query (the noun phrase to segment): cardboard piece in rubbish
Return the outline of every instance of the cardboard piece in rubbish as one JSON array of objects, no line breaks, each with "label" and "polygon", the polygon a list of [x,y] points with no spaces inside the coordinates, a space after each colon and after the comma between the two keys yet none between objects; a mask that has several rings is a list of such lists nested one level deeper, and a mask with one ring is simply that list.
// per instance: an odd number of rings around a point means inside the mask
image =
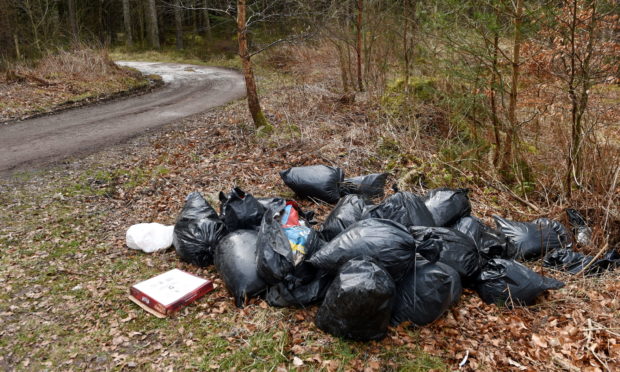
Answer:
[{"label": "cardboard piece in rubbish", "polygon": [[129,298],[134,302],[150,313],[158,317],[163,318],[174,313],[186,305],[198,299],[213,290],[213,282],[196,276],[178,269],[174,269],[149,279],[136,284],[130,288]]}]

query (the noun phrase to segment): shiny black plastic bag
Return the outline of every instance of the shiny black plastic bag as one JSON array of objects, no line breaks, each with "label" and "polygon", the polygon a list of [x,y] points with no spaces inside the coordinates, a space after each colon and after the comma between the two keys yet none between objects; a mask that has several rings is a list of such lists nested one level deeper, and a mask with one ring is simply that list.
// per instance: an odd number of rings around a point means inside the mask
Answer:
[{"label": "shiny black plastic bag", "polygon": [[334,276],[326,271],[318,269],[306,260],[323,247],[325,243],[317,232],[312,231],[308,238],[306,249],[306,259],[298,265],[294,267],[293,271],[285,277],[283,281],[269,287],[265,298],[269,305],[279,307],[304,307],[320,301],[324,298],[326,291]]},{"label": "shiny black plastic bag", "polygon": [[588,225],[584,217],[576,210],[569,207],[566,211],[569,221],[571,225],[575,240],[578,244],[585,246],[591,243],[592,235],[592,229]]},{"label": "shiny black plastic bag", "polygon": [[201,267],[205,267],[213,263],[213,257],[214,249],[219,241],[226,233],[226,228],[223,222],[219,218],[216,212],[208,203],[199,192],[192,192],[186,199],[185,205],[177,219],[173,232],[173,242],[177,255],[184,261]]},{"label": "shiny black plastic bag", "polygon": [[376,173],[367,175],[350,178],[345,179],[341,185],[341,195],[358,194],[365,196],[369,198],[382,197],[384,196],[384,190],[388,175],[387,173]]},{"label": "shiny black plastic bag", "polygon": [[340,195],[340,184],[344,179],[344,173],[342,169],[336,167],[321,165],[313,165],[315,166],[294,167],[280,172],[280,175],[285,184],[295,192],[299,197],[307,197],[317,199],[332,204],[338,202]]},{"label": "shiny black plastic bag", "polygon": [[493,216],[496,222],[497,227],[507,238],[514,246],[516,250],[516,258],[519,259],[531,260],[544,257],[549,252],[570,246],[570,239],[559,222],[546,219],[539,219],[531,223],[517,222],[504,219],[498,216]]},{"label": "shiny black plastic bag", "polygon": [[286,206],[286,200],[282,198],[278,197],[265,197],[263,198],[256,198],[256,199],[266,210],[270,210],[274,212],[274,213],[278,213],[282,211]]},{"label": "shiny black plastic bag", "polygon": [[487,260],[494,258],[500,258],[511,259],[515,257],[516,253],[516,248],[506,237],[502,232],[491,228],[485,225],[482,221],[475,217],[471,216],[466,216],[458,220],[453,228],[471,237],[474,241],[482,259]]},{"label": "shiny black plastic bag", "polygon": [[[594,257],[577,252],[575,252],[570,249],[558,249],[547,254],[544,259],[544,266],[568,272],[572,274],[577,274],[592,261]],[[589,275],[599,273],[608,270],[613,270],[620,266],[620,255],[614,250],[609,250],[602,258],[598,259],[588,267],[584,273]]]},{"label": "shiny black plastic bag", "polygon": [[364,213],[363,218],[385,219],[394,221],[407,227],[414,226],[437,226],[431,214],[420,197],[408,192],[398,192],[385,199],[382,203],[370,208]]},{"label": "shiny black plastic bag", "polygon": [[418,250],[424,250],[428,247],[434,247],[439,253],[439,262],[446,264],[458,272],[465,287],[470,284],[477,274],[480,268],[480,257],[476,246],[473,240],[468,236],[457,230],[447,228],[437,227],[426,228],[422,227],[412,227],[409,230],[414,237],[418,246]]},{"label": "shiny black plastic bag", "polygon": [[284,278],[292,272],[295,266],[294,255],[289,240],[281,228],[279,219],[275,218],[276,214],[273,211],[269,210],[264,213],[262,222],[258,234],[257,243],[257,260],[258,272],[262,279],[272,286],[284,280]]},{"label": "shiny black plastic bag", "polygon": [[363,197],[356,195],[347,195],[341,199],[327,217],[321,228],[321,234],[325,240],[330,241],[343,231],[356,222],[362,219],[362,216],[366,208],[372,205],[368,200]]},{"label": "shiny black plastic bag", "polygon": [[558,289],[563,287],[565,283],[549,277],[544,277],[525,266],[513,260],[497,259],[492,259],[483,267],[476,280],[475,289],[485,303],[490,304],[506,305],[511,307],[515,305],[530,305],[534,304],[536,298],[544,292],[551,289]]},{"label": "shiny black plastic bag", "polygon": [[397,286],[394,304],[391,319],[391,324],[396,325],[407,320],[417,325],[421,326],[431,323],[443,315],[449,308],[457,303],[462,293],[462,287],[459,274],[449,266],[440,262],[432,263],[423,259],[418,259],[415,265]]},{"label": "shiny black plastic bag", "polygon": [[253,230],[239,230],[230,233],[221,239],[215,250],[215,265],[227,288],[233,295],[235,299],[235,303],[237,307],[242,307],[248,299],[256,296],[267,290],[267,284],[258,274],[257,267],[256,254],[257,232]]},{"label": "shiny black plastic bag", "polygon": [[239,188],[235,187],[231,191],[227,196],[222,192],[218,193],[221,204],[221,213],[220,217],[224,222],[229,232],[232,232],[239,229],[257,229],[259,228],[266,209],[259,201],[250,194],[245,192]]},{"label": "shiny black plastic bag", "polygon": [[370,257],[387,270],[393,277],[397,281],[405,275],[412,264],[415,253],[415,241],[404,226],[389,220],[370,219],[357,222],[328,243],[308,260],[313,266],[335,273],[345,263],[351,259],[364,256]]},{"label": "shiny black plastic bag", "polygon": [[387,332],[391,314],[395,289],[395,285],[390,275],[380,266],[367,257],[360,257],[348,261],[341,269],[329,288],[322,304],[317,313],[315,322],[320,329],[335,336],[361,341],[378,340],[384,338]]},{"label": "shiny black plastic bag", "polygon": [[452,225],[458,221],[461,217],[468,216],[471,212],[471,205],[468,196],[469,189],[460,189],[438,188],[430,191],[424,198],[424,202],[434,219],[436,226],[443,227],[447,227]]}]

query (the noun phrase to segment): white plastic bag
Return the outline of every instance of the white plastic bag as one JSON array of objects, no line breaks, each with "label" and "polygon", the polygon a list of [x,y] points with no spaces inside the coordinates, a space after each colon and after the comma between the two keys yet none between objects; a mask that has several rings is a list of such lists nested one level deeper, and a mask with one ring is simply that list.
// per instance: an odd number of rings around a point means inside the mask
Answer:
[{"label": "white plastic bag", "polygon": [[157,223],[142,223],[133,225],[127,230],[126,237],[126,243],[129,248],[143,251],[147,253],[151,253],[169,248],[172,244],[173,240],[173,232],[174,226],[167,226]]}]

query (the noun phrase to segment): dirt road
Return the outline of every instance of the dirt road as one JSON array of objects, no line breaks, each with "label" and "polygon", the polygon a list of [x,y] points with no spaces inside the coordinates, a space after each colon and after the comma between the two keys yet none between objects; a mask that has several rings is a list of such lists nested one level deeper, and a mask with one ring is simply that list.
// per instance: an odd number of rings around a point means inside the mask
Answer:
[{"label": "dirt road", "polygon": [[147,74],[157,74],[163,77],[165,85],[151,93],[96,105],[73,109],[56,114],[4,125],[0,125],[0,175],[58,161],[73,155],[81,155],[93,152],[108,145],[117,143],[173,121],[245,97],[245,87],[242,75],[231,70],[218,68],[190,65],[166,63],[134,62],[117,62],[118,64],[133,67]]}]

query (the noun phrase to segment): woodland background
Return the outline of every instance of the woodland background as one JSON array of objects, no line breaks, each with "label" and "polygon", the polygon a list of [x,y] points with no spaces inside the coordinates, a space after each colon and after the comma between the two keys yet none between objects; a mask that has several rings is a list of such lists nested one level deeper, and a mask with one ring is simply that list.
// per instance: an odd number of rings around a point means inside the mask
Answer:
[{"label": "woodland background", "polygon": [[[589,255],[620,246],[620,7],[618,1],[586,0],[547,1],[519,0],[373,0],[317,1],[134,0],[112,1],[58,0],[0,0],[0,121],[17,119],[58,105],[143,86],[140,75],[114,66],[112,59],[154,60],[229,66],[243,71],[249,86],[248,100],[190,118],[145,138],[41,173],[17,175],[0,183],[2,212],[0,284],[7,288],[0,305],[4,327],[0,332],[0,364],[26,368],[73,366],[100,369],[136,367],[214,369],[243,365],[253,368],[381,369],[454,369],[467,353],[472,370],[614,370],[620,359],[620,291],[617,272],[593,279],[552,273],[568,284],[535,307],[510,310],[482,304],[476,296],[466,295],[456,309],[429,327],[414,330],[398,326],[382,343],[348,343],[320,333],[311,322],[316,309],[274,311],[261,301],[239,313],[222,287],[210,297],[167,324],[143,318],[122,296],[135,279],[180,265],[173,255],[142,256],[126,252],[122,236],[127,226],[146,220],[173,223],[185,195],[196,188],[214,193],[237,184],[258,196],[288,195],[274,171],[292,166],[325,163],[341,166],[351,175],[385,170],[400,189],[422,193],[432,187],[469,187],[475,213],[488,222],[492,213],[523,221],[545,216],[567,222],[563,209],[573,207],[583,213],[594,231],[592,244],[578,248]],[[317,208],[320,220],[329,208],[305,203],[304,208]],[[198,275],[215,276],[215,271],[199,270]]]}]

